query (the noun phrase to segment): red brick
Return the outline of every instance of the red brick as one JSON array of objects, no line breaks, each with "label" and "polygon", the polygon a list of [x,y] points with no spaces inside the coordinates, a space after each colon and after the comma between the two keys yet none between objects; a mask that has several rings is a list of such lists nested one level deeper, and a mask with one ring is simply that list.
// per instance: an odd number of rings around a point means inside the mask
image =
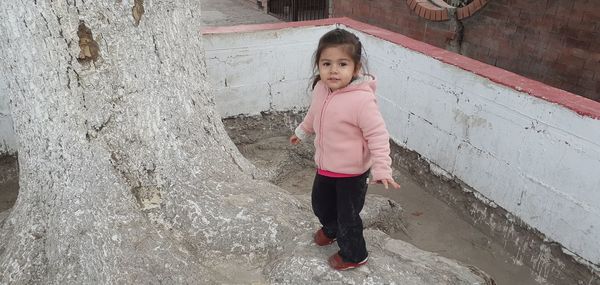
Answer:
[{"label": "red brick", "polygon": [[364,3],[360,3],[354,10],[354,14],[361,18],[368,19],[370,18],[370,9],[369,5]]},{"label": "red brick", "polygon": [[558,63],[564,65],[561,69],[556,71],[567,76],[572,76],[577,77],[582,68],[584,67],[585,61],[584,59],[580,59],[572,56],[559,56],[559,57],[555,63]]},{"label": "red brick", "polygon": [[429,13],[430,11],[429,16],[428,14],[426,18],[432,21],[435,21],[435,13],[438,11],[436,10],[430,10]]},{"label": "red brick", "polygon": [[559,59],[557,58],[560,56],[560,52],[557,51],[557,49],[552,49],[550,50],[546,50],[542,53],[542,57],[545,62],[554,62]]},{"label": "red brick", "polygon": [[488,54],[487,56],[480,58],[476,59],[478,60],[485,63],[490,65],[494,65],[496,62],[496,57]]},{"label": "red brick", "polygon": [[588,49],[590,45],[590,42],[588,41],[581,40],[571,37],[567,37],[566,40],[566,46],[569,47],[585,49]]},{"label": "red brick", "polygon": [[513,60],[509,58],[503,57],[496,57],[493,65],[494,65],[501,68],[508,69],[510,70],[513,62]]},{"label": "red brick", "polygon": [[[591,31],[595,31],[595,26],[600,26],[600,16],[595,15],[591,12],[583,12],[580,27],[585,30]],[[600,11],[600,7],[596,10]]]},{"label": "red brick", "polygon": [[443,12],[442,10],[442,16],[441,20],[444,21],[449,20],[449,12],[448,10],[444,10]]},{"label": "red brick", "polygon": [[524,27],[530,26],[530,24],[533,20],[533,16],[529,11],[525,10],[521,10],[519,15],[518,18],[518,24],[521,26],[526,26]]},{"label": "red brick", "polygon": [[584,69],[595,70],[600,74],[600,53],[594,53],[596,54],[591,54],[586,58],[585,59]]},{"label": "red brick", "polygon": [[569,26],[564,23],[560,24],[558,24],[558,25],[554,27],[558,29],[553,30],[563,35],[568,36],[575,38],[576,38],[579,31],[577,28]]},{"label": "red brick", "polygon": [[480,4],[482,3],[477,0],[474,1],[468,5],[470,13],[473,14],[480,9],[481,9],[482,5]]},{"label": "red brick", "polygon": [[384,13],[383,9],[379,8],[370,7],[370,16],[373,18],[382,18]]},{"label": "red brick", "polygon": [[562,81],[559,76],[545,76],[544,79],[544,83],[555,87],[559,87],[560,86]]},{"label": "red brick", "polygon": [[425,17],[425,15],[428,10],[425,8],[421,6],[419,6],[419,11],[418,15],[422,17]]},{"label": "red brick", "polygon": [[494,28],[486,25],[474,25],[469,27],[468,28],[464,34],[464,39],[467,40],[477,41],[481,39],[489,38],[490,34],[494,34],[496,33],[496,29],[491,29]]},{"label": "red brick", "polygon": [[572,12],[567,19],[567,24],[572,27],[580,27],[583,21],[583,12]]},{"label": "red brick", "polygon": [[596,85],[597,82],[595,80],[591,80],[587,79],[579,78],[576,85],[580,89],[579,93],[583,93],[585,89],[586,90],[591,90],[595,89]]},{"label": "red brick", "polygon": [[576,38],[582,40],[592,41],[595,39],[600,39],[600,33],[592,31],[584,30],[579,30],[576,34]]},{"label": "red brick", "polygon": [[439,11],[435,11],[435,15],[434,20],[437,21],[441,21],[442,19],[442,15],[443,11],[441,10],[437,10]]},{"label": "red brick", "polygon": [[393,26],[393,25],[397,23],[396,20],[402,18],[397,16],[399,15],[392,10],[394,9],[385,9],[383,12],[383,21]]},{"label": "red brick", "polygon": [[571,1],[567,0],[568,1],[563,0],[558,3],[556,9],[556,14],[557,16],[561,16],[568,17],[572,11],[573,9],[573,2],[575,1]]},{"label": "red brick", "polygon": [[[598,7],[598,3],[595,1],[590,1],[574,0],[573,3],[573,11],[576,12],[597,11],[599,11]],[[592,3],[595,2],[597,3]]]},{"label": "red brick", "polygon": [[[583,69],[580,74],[580,76],[582,79],[589,80],[594,80],[596,76],[600,75],[600,73],[597,74],[596,71],[587,69]],[[599,73],[600,71],[600,70],[598,71]],[[598,79],[600,79],[599,77]]]},{"label": "red brick", "polygon": [[[562,3],[560,2],[566,2],[563,0],[546,0],[545,9],[548,10],[553,10],[555,11],[557,7]],[[573,1],[568,1],[571,2]]]},{"label": "red brick", "polygon": [[507,15],[501,11],[494,10],[490,9],[485,9],[482,11],[482,15],[483,15],[486,17],[496,20],[505,20],[507,17]]},{"label": "red brick", "polygon": [[516,32],[517,34],[521,34],[525,36],[530,35],[536,34],[536,30],[528,26],[519,25],[521,26],[517,26]]},{"label": "red brick", "polygon": [[[519,7],[518,8],[528,12],[531,13],[539,13],[545,10],[546,8],[546,1],[534,0],[519,0],[515,5],[513,5],[512,4],[513,8]],[[566,0],[569,1],[574,1],[572,0]]]},{"label": "red brick", "polygon": [[480,45],[485,47],[488,48],[493,51],[498,50],[498,48],[499,44],[497,40],[493,38],[484,38],[486,39],[481,39],[479,43]]},{"label": "red brick", "polygon": [[536,22],[535,23],[535,28],[541,31],[551,31],[553,27],[559,23],[559,20],[551,16],[545,15],[543,16],[538,18]]},{"label": "red brick", "polygon": [[411,10],[414,10],[412,11],[416,10],[418,3],[417,4],[416,0],[414,0],[410,3],[409,7],[410,5]]},{"label": "red brick", "polygon": [[503,11],[509,11],[512,9],[511,6],[504,4],[503,4],[499,1],[491,1],[493,2],[489,2],[486,6],[486,10]]},{"label": "red brick", "polygon": [[418,14],[421,16],[421,17],[427,19],[427,15],[429,12],[431,10],[425,7],[421,6],[421,10],[422,12]]},{"label": "red brick", "polygon": [[416,15],[418,16],[421,9],[421,6],[417,4],[417,5],[414,10],[415,15]]},{"label": "red brick", "polygon": [[444,41],[448,40],[446,39],[451,39],[455,36],[455,32],[446,30],[447,29],[440,29],[432,27],[428,27],[425,32],[426,36],[427,37],[431,37],[440,38]]},{"label": "red brick", "polygon": [[457,16],[458,19],[461,20],[469,16],[468,15],[466,12],[467,10],[463,7],[464,8],[459,8],[456,10]]}]

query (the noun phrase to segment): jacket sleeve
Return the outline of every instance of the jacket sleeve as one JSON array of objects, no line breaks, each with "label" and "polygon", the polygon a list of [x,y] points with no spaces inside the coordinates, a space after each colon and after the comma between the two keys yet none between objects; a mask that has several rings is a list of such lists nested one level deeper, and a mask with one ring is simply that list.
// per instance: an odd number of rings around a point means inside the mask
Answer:
[{"label": "jacket sleeve", "polygon": [[[302,141],[304,141],[314,134],[313,124],[314,118],[314,111],[315,107],[314,107],[316,99],[315,92],[313,92],[312,101],[305,117],[295,130],[295,135]],[[316,88],[320,87],[318,85],[314,87]]]},{"label": "jacket sleeve", "polygon": [[373,96],[365,102],[358,114],[358,125],[361,130],[366,141],[370,152],[373,163],[371,170],[374,182],[384,179],[392,179],[392,174],[390,152],[389,135],[377,104],[376,100]]}]

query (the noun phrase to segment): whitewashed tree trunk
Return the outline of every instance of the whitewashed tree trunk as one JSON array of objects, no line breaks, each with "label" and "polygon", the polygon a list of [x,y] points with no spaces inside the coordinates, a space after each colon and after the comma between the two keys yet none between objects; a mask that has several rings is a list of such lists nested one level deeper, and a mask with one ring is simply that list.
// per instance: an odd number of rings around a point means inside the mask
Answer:
[{"label": "whitewashed tree trunk", "polygon": [[[310,244],[311,233],[317,226],[306,201],[299,201],[268,183],[252,179],[253,167],[239,153],[225,133],[208,88],[200,32],[200,1],[172,0],[51,1],[47,0],[16,0],[0,2],[0,91],[9,93],[15,128],[19,141],[20,190],[18,200],[0,229],[0,283],[138,283],[213,283],[270,282],[301,283],[305,280],[353,282],[394,281],[405,284],[442,281],[449,284],[483,284],[484,279],[452,261],[425,253],[373,231],[366,232],[373,243],[371,269],[378,274],[375,278],[364,271],[358,271],[342,276],[328,269],[325,260],[333,249],[317,248]],[[429,260],[430,264],[423,268],[422,260]]]}]

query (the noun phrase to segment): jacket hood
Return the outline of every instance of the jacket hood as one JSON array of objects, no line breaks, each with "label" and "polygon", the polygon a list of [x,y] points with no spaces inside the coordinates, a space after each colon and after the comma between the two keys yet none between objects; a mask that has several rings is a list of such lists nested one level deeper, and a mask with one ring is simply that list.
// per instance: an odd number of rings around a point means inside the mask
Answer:
[{"label": "jacket hood", "polygon": [[374,94],[376,90],[376,84],[377,82],[374,76],[369,74],[363,74],[361,75],[360,75],[355,79],[347,86],[339,90],[340,92],[361,91],[366,91],[370,92]]}]

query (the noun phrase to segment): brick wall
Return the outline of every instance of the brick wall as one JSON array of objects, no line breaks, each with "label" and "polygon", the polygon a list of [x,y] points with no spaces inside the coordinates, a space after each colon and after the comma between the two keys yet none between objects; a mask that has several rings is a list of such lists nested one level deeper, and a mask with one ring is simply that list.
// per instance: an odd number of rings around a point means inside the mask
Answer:
[{"label": "brick wall", "polygon": [[[470,57],[514,72],[545,83],[595,100],[600,102],[600,5],[593,0],[489,0],[485,6],[470,16],[460,20],[432,21],[418,15],[409,5],[414,0],[333,0],[333,13],[336,18],[344,16],[392,30],[433,45],[455,51]],[[417,0],[417,2],[427,2],[427,0]]]}]

